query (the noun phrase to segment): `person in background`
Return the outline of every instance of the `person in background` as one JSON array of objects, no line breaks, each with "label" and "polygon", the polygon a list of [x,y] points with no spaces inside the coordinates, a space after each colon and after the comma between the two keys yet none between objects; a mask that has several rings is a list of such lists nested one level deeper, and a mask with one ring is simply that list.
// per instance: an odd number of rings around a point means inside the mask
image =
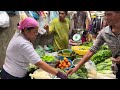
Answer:
[{"label": "person in background", "polygon": [[105,20],[108,25],[108,26],[102,29],[97,36],[96,40],[94,41],[93,45],[83,58],[80,61],[77,66],[71,69],[67,72],[67,75],[72,74],[75,72],[91,58],[100,48],[100,46],[104,44],[104,43],[108,43],[107,44],[110,49],[112,53],[112,59],[111,59],[114,63],[113,72],[117,72],[113,74],[115,74],[117,79],[120,79],[120,11],[105,11]]},{"label": "person in background", "polygon": [[44,26],[44,30],[45,28],[48,34],[54,33],[52,34],[54,34],[53,38],[54,37],[53,43],[54,51],[58,51],[63,49],[67,49],[68,47],[68,40],[69,36],[70,24],[69,20],[66,18],[67,14],[67,11],[59,11],[59,18],[56,18],[52,20],[49,26],[47,25]]},{"label": "person in background", "polygon": [[89,31],[90,29],[91,18],[90,11],[86,11],[87,16],[86,21],[86,35],[85,33],[86,37],[86,41],[89,41],[87,42],[92,41],[92,36]]},{"label": "person in background", "polygon": [[107,26],[109,25],[107,23],[106,20],[103,20],[102,28],[106,27]]},{"label": "person in background", "polygon": [[[81,38],[82,43],[78,43],[78,42],[73,41],[72,39],[69,40],[70,45],[72,45],[72,46],[79,46],[80,44],[83,44],[84,42],[86,42],[86,41],[91,41],[88,38],[89,33],[88,33],[89,27],[91,20],[89,11],[78,11],[78,12],[74,13],[74,15],[71,16],[73,17],[74,23],[71,23],[75,25],[70,28],[75,29],[75,28],[83,28],[84,30],[83,34],[82,34],[82,38]],[[72,31],[74,31],[74,30],[71,30],[72,33],[73,33]],[[70,36],[73,36],[74,34]],[[79,17],[81,18],[79,19]],[[78,27],[77,24],[78,24]],[[72,38],[72,37],[69,37]],[[79,24],[78,23],[79,23]]]},{"label": "person in background", "polygon": [[34,49],[32,42],[34,42],[34,41],[36,38],[38,34],[39,25],[37,21],[35,19],[28,17],[26,18],[19,23],[18,28],[20,32],[16,32],[15,34],[9,43],[8,47],[7,47],[5,60],[2,71],[1,72],[1,79],[29,79],[28,75],[27,74],[28,69],[29,65],[29,63],[33,64],[49,73],[57,76],[62,79],[67,79],[67,76],[62,73],[58,71],[54,68],[50,66],[46,63],[42,61],[42,60],[39,56]]}]

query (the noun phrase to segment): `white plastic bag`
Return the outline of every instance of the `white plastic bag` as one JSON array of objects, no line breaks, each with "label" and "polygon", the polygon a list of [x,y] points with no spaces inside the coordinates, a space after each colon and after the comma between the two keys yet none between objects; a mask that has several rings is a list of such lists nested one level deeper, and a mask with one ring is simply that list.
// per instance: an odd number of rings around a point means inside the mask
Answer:
[{"label": "white plastic bag", "polygon": [[89,61],[85,63],[85,68],[87,69],[88,73],[89,74],[93,76],[95,79],[97,75],[96,65],[95,67],[94,61],[93,63],[90,59]]},{"label": "white plastic bag", "polygon": [[0,11],[0,27],[5,28],[5,27],[9,27],[10,25],[9,17],[6,11]]},{"label": "white plastic bag", "polygon": [[52,76],[54,76],[50,74],[42,69],[37,69],[36,72],[35,70],[33,74],[30,73],[29,75],[31,78],[32,79],[52,79]]}]

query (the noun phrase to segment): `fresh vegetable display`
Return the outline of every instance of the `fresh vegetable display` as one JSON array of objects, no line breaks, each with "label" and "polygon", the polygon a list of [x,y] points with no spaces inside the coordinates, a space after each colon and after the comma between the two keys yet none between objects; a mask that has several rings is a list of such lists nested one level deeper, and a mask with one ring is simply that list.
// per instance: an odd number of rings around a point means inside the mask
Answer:
[{"label": "fresh vegetable display", "polygon": [[88,73],[87,68],[86,70],[85,65],[83,65],[80,69],[79,68],[77,72],[76,70],[76,74],[80,77],[79,78],[85,79],[89,78],[87,77]]},{"label": "fresh vegetable display", "polygon": [[109,58],[105,60],[105,61],[98,64],[97,65],[97,71],[100,73],[112,73],[111,67],[112,63],[111,59]]},{"label": "fresh vegetable display", "polygon": [[[68,79],[80,79],[80,78],[76,73],[72,73],[74,74],[68,76]],[[63,70],[59,68],[56,69],[65,74],[66,74],[66,70]]]},{"label": "fresh vegetable display", "polygon": [[55,60],[55,57],[50,55],[44,55],[42,58],[43,61],[47,62],[51,62]]},{"label": "fresh vegetable display", "polygon": [[93,44],[92,40],[91,42],[86,42],[82,45],[86,46],[91,47]]},{"label": "fresh vegetable display", "polygon": [[101,46],[100,49],[101,50],[109,50],[109,48],[107,44],[105,44]]},{"label": "fresh vegetable display", "polygon": [[[71,79],[87,79],[88,78],[87,75],[88,73],[86,68],[85,67],[84,65],[83,67],[82,67],[79,69],[77,69],[79,70],[71,75],[68,75],[68,78]],[[56,69],[63,73],[64,73],[65,75],[67,70],[64,70],[63,68],[63,70],[59,68]]]},{"label": "fresh vegetable display", "polygon": [[71,79],[83,79],[80,77],[75,73],[71,74],[73,75],[68,75],[68,78]]},{"label": "fresh vegetable display", "polygon": [[30,63],[28,68],[28,72],[31,73],[32,73],[39,68],[33,64]]},{"label": "fresh vegetable display", "polygon": [[37,45],[37,48],[35,50],[40,57],[43,57],[45,54],[45,52],[43,48],[39,45],[38,47]]},{"label": "fresh vegetable display", "polygon": [[110,50],[99,50],[97,53],[92,56],[90,60],[94,61],[95,64],[97,65],[97,64],[102,62],[106,60],[108,58],[112,56],[112,54]]},{"label": "fresh vegetable display", "polygon": [[[77,56],[76,55],[82,56],[86,54],[86,53],[93,44],[93,42],[87,42],[82,45],[80,46],[72,46],[72,48],[70,49],[66,49],[58,51],[58,59],[60,56],[60,60],[58,60],[55,58],[56,57],[49,54],[46,54],[44,49],[40,46],[38,46],[35,50],[41,58],[42,60],[46,62],[51,62],[48,64],[54,64],[53,67],[54,67],[59,70],[59,71],[65,73],[66,75],[67,70],[68,70],[74,66],[72,62],[71,61],[70,57],[74,57],[73,61]],[[74,73],[72,75],[68,75],[68,78],[71,79],[88,79],[88,76],[91,75],[95,78],[97,77],[97,73],[106,74],[111,74],[112,72],[111,68],[112,62],[110,58],[112,55],[112,54],[107,44],[105,44],[101,46],[99,51],[90,58],[90,60],[94,62],[95,64],[96,69],[95,70],[90,71],[93,73],[93,74],[88,73],[90,72],[89,70],[88,72],[86,68],[84,64],[81,68],[80,68]],[[34,65],[30,65],[28,69],[28,71],[32,73],[39,68]],[[51,45],[50,48],[52,48]],[[96,70],[96,73],[95,71]]]}]

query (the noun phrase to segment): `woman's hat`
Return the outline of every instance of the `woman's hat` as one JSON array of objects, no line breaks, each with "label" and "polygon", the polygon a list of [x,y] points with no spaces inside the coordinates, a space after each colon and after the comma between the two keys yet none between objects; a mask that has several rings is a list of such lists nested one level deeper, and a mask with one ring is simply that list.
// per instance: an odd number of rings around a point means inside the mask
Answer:
[{"label": "woman's hat", "polygon": [[37,27],[39,27],[39,24],[34,18],[28,17],[26,18],[19,23],[18,28],[20,30],[22,30],[26,28]]}]

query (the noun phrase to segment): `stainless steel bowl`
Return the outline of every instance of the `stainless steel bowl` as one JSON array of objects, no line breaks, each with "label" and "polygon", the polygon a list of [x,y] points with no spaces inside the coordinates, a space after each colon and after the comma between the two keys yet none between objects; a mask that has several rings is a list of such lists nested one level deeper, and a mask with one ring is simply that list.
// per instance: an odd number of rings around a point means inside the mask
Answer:
[{"label": "stainless steel bowl", "polygon": [[73,64],[75,67],[82,58],[77,58],[73,60]]}]

